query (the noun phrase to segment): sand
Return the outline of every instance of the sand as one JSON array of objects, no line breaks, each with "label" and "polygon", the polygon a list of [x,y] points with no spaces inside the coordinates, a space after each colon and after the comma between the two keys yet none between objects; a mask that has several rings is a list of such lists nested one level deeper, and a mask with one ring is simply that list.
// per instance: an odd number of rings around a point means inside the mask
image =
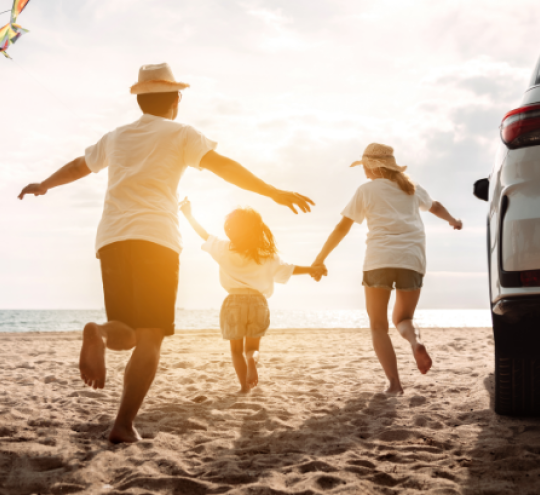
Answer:
[{"label": "sand", "polygon": [[0,334],[0,494],[187,494],[307,495],[312,494],[540,494],[540,420],[499,417],[492,410],[493,378],[493,343],[490,329],[449,329],[423,330],[423,335],[436,364],[426,377],[417,371],[406,343],[392,330],[406,392],[403,397],[389,398],[381,393],[385,380],[370,345],[369,330],[334,329],[330,330],[273,330],[263,339],[259,387],[248,396],[236,395],[237,385],[226,343],[215,330],[181,332],[164,342],[161,368],[136,423],[145,440],[133,445],[111,445],[106,439],[119,401],[123,372],[129,353],[108,353],[108,383],[102,392],[82,387],[77,366],[81,333]]}]

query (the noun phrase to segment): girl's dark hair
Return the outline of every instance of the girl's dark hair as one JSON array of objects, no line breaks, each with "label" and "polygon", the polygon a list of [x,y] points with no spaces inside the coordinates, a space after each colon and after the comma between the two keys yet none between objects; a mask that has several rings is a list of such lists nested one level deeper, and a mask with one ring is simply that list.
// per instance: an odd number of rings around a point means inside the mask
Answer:
[{"label": "girl's dark hair", "polygon": [[175,92],[152,93],[140,94],[137,95],[137,101],[143,113],[151,114],[157,116],[162,116],[168,112],[177,100],[179,94],[176,90]]},{"label": "girl's dark hair", "polygon": [[226,218],[225,225],[225,232],[231,242],[231,250],[243,255],[259,264],[264,259],[273,257],[277,253],[277,249],[274,237],[268,226],[264,223],[260,214],[250,207],[234,209]]}]

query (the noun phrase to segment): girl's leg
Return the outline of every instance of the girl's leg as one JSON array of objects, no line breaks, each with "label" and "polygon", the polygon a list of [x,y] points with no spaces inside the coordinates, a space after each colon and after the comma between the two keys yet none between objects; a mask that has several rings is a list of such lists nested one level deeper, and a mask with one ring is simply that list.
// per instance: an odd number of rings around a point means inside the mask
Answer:
[{"label": "girl's leg", "polygon": [[385,392],[392,394],[400,395],[404,392],[400,382],[397,366],[397,361],[393,346],[388,333],[389,328],[387,315],[389,298],[391,293],[388,289],[365,287],[366,307],[370,321],[370,325],[374,350],[389,381],[389,385]]},{"label": "girl's leg", "polygon": [[421,341],[419,328],[414,323],[414,314],[420,295],[421,289],[407,291],[401,290],[396,290],[396,301],[393,313],[393,322],[400,334],[410,343],[417,366],[422,374],[426,374],[432,366],[432,361],[425,347]]},{"label": "girl's leg", "polygon": [[259,360],[259,352],[260,338],[256,338],[246,337],[246,343],[245,347],[247,362],[247,374],[246,381],[249,388],[253,388],[257,386],[258,382],[258,377],[257,364]]},{"label": "girl's leg", "polygon": [[231,355],[233,364],[238,378],[241,386],[240,392],[246,393],[251,389],[247,384],[247,371],[248,367],[244,355],[243,350],[244,344],[243,339],[238,339],[236,340],[230,340]]}]

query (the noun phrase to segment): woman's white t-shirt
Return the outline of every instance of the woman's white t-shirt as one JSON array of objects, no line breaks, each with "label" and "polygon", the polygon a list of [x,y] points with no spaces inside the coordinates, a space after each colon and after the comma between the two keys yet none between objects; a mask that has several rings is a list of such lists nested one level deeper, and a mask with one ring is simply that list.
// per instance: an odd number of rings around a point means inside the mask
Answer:
[{"label": "woman's white t-shirt", "polygon": [[284,262],[276,255],[270,258],[263,259],[260,264],[230,249],[230,241],[222,240],[214,236],[209,236],[206,242],[202,245],[202,249],[210,254],[218,263],[220,267],[220,281],[223,288],[229,292],[233,289],[250,289],[257,290],[268,298],[274,293],[274,282],[285,284],[293,274],[295,266]]},{"label": "woman's white t-shirt", "polygon": [[419,210],[428,211],[432,205],[432,200],[426,190],[417,184],[415,194],[409,195],[400,189],[397,183],[386,179],[376,179],[368,182],[359,187],[352,199],[343,211],[342,215],[360,224],[366,218],[369,231],[366,242],[367,246],[363,270],[366,271],[384,268],[402,268],[416,271],[425,275],[426,267],[425,244],[425,231]]}]

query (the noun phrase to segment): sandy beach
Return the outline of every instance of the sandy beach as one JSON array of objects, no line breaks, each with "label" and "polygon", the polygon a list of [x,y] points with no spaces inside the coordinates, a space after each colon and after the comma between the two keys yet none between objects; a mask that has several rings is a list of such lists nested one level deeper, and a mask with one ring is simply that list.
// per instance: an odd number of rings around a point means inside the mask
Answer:
[{"label": "sandy beach", "polygon": [[490,329],[424,329],[423,337],[434,358],[434,367],[426,377],[416,370],[406,342],[392,329],[406,395],[392,399],[380,393],[384,385],[383,374],[371,348],[369,329],[271,330],[261,345],[260,386],[248,396],[235,394],[238,388],[227,345],[216,330],[179,332],[164,343],[162,361],[156,380],[136,422],[145,440],[135,445],[112,445],[106,440],[121,392],[121,379],[129,353],[108,353],[108,383],[102,392],[83,387],[77,370],[81,333],[0,334],[0,373],[0,494],[51,494],[237,494],[300,495],[335,493],[368,494],[534,494],[540,490],[540,420],[499,417],[491,409],[493,389],[493,343]]}]

